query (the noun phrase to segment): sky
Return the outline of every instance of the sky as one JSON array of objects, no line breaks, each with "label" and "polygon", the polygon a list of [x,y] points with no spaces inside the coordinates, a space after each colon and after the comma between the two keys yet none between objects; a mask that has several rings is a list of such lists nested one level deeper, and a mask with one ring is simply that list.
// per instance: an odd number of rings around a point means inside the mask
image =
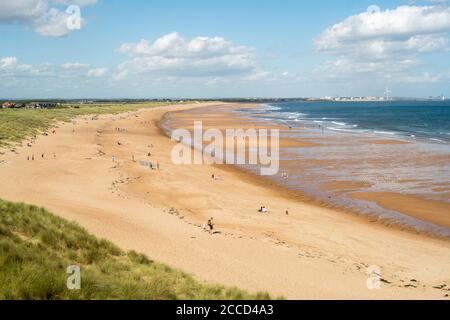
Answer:
[{"label": "sky", "polygon": [[0,0],[0,99],[48,98],[196,98],[265,97],[382,96],[389,88],[392,96],[409,97],[450,96],[450,2],[445,0],[414,1],[410,0],[318,0],[314,1],[290,0],[231,0],[223,1],[201,0]]}]

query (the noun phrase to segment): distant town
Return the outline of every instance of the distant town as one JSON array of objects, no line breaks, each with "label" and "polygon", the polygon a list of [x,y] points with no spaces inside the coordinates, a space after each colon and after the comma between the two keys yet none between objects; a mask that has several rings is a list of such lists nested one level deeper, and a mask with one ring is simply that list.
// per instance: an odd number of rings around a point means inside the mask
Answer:
[{"label": "distant town", "polygon": [[444,95],[440,96],[423,98],[397,97],[391,97],[387,96],[334,96],[299,98],[221,98],[199,99],[88,99],[77,99],[71,100],[53,99],[48,99],[40,101],[22,100],[0,100],[0,109],[51,109],[59,107],[65,107],[94,104],[98,105],[116,103],[131,103],[154,102],[165,102],[169,103],[190,102],[219,101],[229,102],[252,103],[288,102],[301,101],[307,101],[352,102],[371,102],[394,101],[448,101]]}]

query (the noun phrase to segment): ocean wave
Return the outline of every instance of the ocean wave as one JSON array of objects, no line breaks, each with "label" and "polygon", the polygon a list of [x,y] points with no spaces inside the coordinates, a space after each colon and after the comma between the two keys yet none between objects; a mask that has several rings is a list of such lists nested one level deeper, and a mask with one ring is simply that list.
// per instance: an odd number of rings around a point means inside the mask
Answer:
[{"label": "ocean wave", "polygon": [[334,131],[344,132],[353,133],[358,132],[358,131],[350,129],[341,128],[329,127],[325,127],[328,129]]},{"label": "ocean wave", "polygon": [[282,108],[278,106],[269,105],[265,105],[263,106],[265,110],[270,111],[278,111],[282,110]]},{"label": "ocean wave", "polygon": [[347,124],[348,123],[342,122],[332,121],[333,124],[341,126],[346,126]]},{"label": "ocean wave", "polygon": [[386,131],[374,131],[374,133],[379,134],[391,135],[395,135],[398,133]]}]

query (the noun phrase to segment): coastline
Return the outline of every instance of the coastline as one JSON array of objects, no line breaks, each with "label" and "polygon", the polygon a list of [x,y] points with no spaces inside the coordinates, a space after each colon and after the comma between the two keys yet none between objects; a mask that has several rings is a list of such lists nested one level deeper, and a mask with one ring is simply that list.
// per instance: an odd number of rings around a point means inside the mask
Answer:
[{"label": "coastline", "polygon": [[[331,202],[325,197],[320,198],[307,193],[295,184],[290,183],[279,177],[260,177],[261,183],[275,183],[279,188],[292,191],[300,197],[307,200],[312,204],[334,209],[350,214],[361,216],[369,221],[378,220],[381,224],[430,236],[450,239],[450,204],[443,201],[438,201],[401,193],[367,191],[363,188],[371,187],[370,183],[364,181],[340,180],[327,180],[322,183],[321,188],[338,194],[348,192],[349,196],[354,202],[360,200],[371,205],[368,210],[363,207],[359,207],[353,203],[346,205]],[[318,139],[312,140],[303,134],[302,128],[296,128],[293,138],[287,138],[285,134],[292,134],[292,127],[256,118],[249,118],[248,115],[232,111],[237,108],[222,109],[224,108],[217,108],[203,112],[199,110],[187,110],[173,113],[170,120],[175,128],[184,128],[192,131],[193,118],[202,121],[205,130],[209,128],[217,128],[224,132],[226,128],[272,128],[279,129],[281,133],[280,146],[282,151],[291,149],[304,150],[311,147],[320,147],[322,142]],[[363,138],[364,144],[387,145],[391,147],[412,143],[398,138],[384,139],[374,137],[370,139]],[[282,161],[280,171],[285,172],[291,172],[307,166],[304,161]],[[254,170],[234,165],[230,166],[234,168],[254,175],[258,175]],[[170,114],[166,114],[161,122],[165,122],[165,133],[169,135],[168,123]],[[376,204],[386,211],[379,214],[372,210]],[[259,105],[248,104],[245,109],[255,108]],[[324,163],[308,161],[314,166],[319,166]],[[289,153],[285,151],[284,155],[289,157]],[[242,110],[242,106],[237,107]]]},{"label": "coastline", "polygon": [[[445,240],[428,238],[370,223],[329,208],[320,208],[304,201],[293,193],[288,195],[274,184],[262,184],[258,178],[224,166],[176,166],[170,163],[170,150],[174,145],[156,124],[166,112],[216,105],[190,105],[138,111],[116,116],[103,116],[95,121],[84,118],[76,124],[76,133],[72,134],[72,125],[60,125],[55,136],[40,137],[33,148],[36,152],[57,153],[57,161],[43,160],[32,165],[24,159],[29,151],[26,147],[17,148],[18,154],[7,153],[3,157],[7,162],[0,165],[1,181],[16,181],[11,185],[0,185],[2,198],[41,205],[68,219],[76,221],[93,233],[111,240],[123,248],[140,250],[152,257],[193,274],[199,279],[242,287],[251,291],[264,290],[293,299],[298,298],[350,299],[443,298],[446,292],[432,287],[448,283],[449,244]],[[383,278],[387,281],[379,292],[366,289],[366,267],[378,263],[383,269]],[[149,149],[152,154],[151,158],[161,163],[161,171],[151,173],[131,159],[132,154],[139,160],[144,160]],[[216,219],[219,233],[212,236],[203,232],[200,226],[212,214]],[[262,201],[272,210],[269,216],[261,216],[255,211]],[[223,178],[218,181],[211,181],[211,172]],[[290,208],[291,215],[287,218],[283,213],[286,208]],[[111,155],[117,156],[118,163],[111,164]],[[116,127],[128,129],[123,132],[114,131]]]}]

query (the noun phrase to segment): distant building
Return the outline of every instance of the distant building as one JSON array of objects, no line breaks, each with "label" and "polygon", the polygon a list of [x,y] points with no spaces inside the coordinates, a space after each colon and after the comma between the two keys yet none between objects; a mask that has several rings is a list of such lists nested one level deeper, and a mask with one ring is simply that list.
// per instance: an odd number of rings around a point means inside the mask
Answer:
[{"label": "distant building", "polygon": [[17,105],[15,103],[11,102],[5,102],[2,104],[2,108],[5,109],[9,108],[13,108]]},{"label": "distant building", "polygon": [[49,103],[37,102],[33,102],[31,103],[27,103],[25,106],[25,108],[34,109],[52,109],[57,107],[57,104],[55,103]]}]

